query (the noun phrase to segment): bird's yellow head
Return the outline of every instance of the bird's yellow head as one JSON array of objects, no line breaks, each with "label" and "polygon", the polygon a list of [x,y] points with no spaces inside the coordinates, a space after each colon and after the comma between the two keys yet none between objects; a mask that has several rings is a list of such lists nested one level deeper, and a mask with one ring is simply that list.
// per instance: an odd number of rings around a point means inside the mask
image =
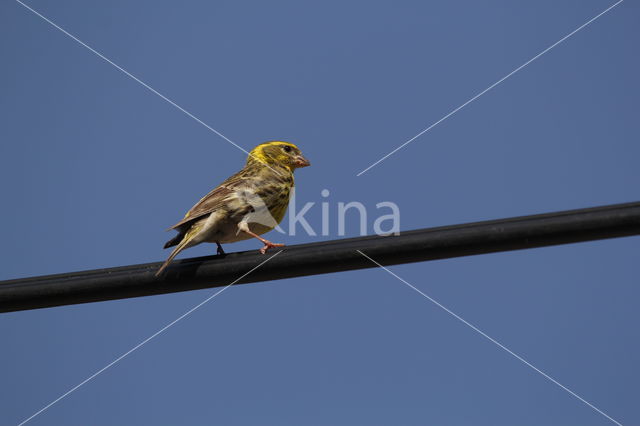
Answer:
[{"label": "bird's yellow head", "polygon": [[247,160],[247,165],[253,164],[257,162],[272,166],[286,167],[292,172],[297,168],[309,166],[310,162],[303,156],[299,148],[292,143],[280,141],[271,141],[259,145],[251,151]]}]

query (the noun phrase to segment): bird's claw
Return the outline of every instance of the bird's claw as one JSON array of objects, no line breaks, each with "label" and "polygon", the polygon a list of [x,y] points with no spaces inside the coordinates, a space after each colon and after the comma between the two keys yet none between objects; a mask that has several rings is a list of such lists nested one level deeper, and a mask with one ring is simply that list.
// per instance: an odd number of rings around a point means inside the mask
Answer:
[{"label": "bird's claw", "polygon": [[269,241],[265,241],[265,245],[259,250],[261,254],[266,254],[267,250],[271,248],[281,247],[285,246],[285,244],[279,243],[273,243]]}]

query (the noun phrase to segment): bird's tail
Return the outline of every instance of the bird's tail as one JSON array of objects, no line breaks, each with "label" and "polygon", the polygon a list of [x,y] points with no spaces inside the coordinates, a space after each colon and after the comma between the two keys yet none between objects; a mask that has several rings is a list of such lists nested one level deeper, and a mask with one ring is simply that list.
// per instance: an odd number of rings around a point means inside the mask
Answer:
[{"label": "bird's tail", "polygon": [[171,253],[167,259],[158,270],[154,276],[159,277],[168,266],[178,253],[184,249],[187,245],[190,239],[184,238]]},{"label": "bird's tail", "polygon": [[181,233],[165,244],[165,248],[170,247],[177,244],[177,246],[171,253],[167,259],[162,265],[154,276],[159,277],[175,257],[178,254],[184,249],[188,247],[190,242],[191,242],[200,229],[200,226],[195,225],[185,234]]},{"label": "bird's tail", "polygon": [[180,243],[186,234],[184,232],[180,232],[170,240],[166,242],[163,248],[165,249],[176,245]]}]

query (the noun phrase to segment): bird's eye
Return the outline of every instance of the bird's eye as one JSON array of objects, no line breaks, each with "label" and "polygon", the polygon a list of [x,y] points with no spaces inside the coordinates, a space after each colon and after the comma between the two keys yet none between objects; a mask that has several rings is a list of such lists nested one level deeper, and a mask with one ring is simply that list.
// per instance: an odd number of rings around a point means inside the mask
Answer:
[{"label": "bird's eye", "polygon": [[283,148],[284,151],[288,153],[291,152],[292,148],[290,146],[286,145],[284,145]]}]

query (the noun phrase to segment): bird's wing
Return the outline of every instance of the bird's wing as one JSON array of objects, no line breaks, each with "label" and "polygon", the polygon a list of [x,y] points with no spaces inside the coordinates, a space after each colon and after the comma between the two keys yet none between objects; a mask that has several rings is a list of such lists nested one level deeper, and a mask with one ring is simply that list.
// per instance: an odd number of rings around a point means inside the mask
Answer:
[{"label": "bird's wing", "polygon": [[231,199],[235,198],[238,189],[242,184],[242,179],[244,175],[241,171],[229,178],[202,198],[199,202],[190,209],[182,220],[168,229],[174,229],[208,214],[228,204]]}]

